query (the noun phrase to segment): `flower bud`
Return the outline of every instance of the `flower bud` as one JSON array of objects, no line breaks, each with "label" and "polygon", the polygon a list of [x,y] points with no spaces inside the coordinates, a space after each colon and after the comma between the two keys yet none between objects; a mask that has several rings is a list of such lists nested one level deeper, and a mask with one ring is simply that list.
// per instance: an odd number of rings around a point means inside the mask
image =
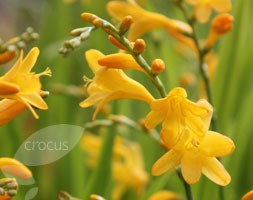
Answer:
[{"label": "flower bud", "polygon": [[212,30],[217,34],[221,35],[226,33],[231,30],[233,21],[234,19],[232,15],[225,13],[223,14],[221,14],[215,17],[212,22]]},{"label": "flower bud", "polygon": [[146,48],[146,44],[144,40],[142,39],[136,39],[135,43],[134,44],[133,51],[138,54],[142,53],[145,49]]},{"label": "flower bud", "polygon": [[111,35],[110,34],[108,38],[110,42],[119,48],[123,50],[127,50],[127,48],[123,45],[115,38]]},{"label": "flower bud", "polygon": [[209,33],[209,34],[205,47],[206,49],[211,48],[218,38],[224,34],[230,31],[232,27],[232,24],[234,19],[232,15],[225,13],[224,13],[217,16],[212,20],[211,29]]},{"label": "flower bud", "polygon": [[165,69],[165,64],[163,60],[159,59],[155,59],[155,61],[154,59],[151,65],[151,69],[153,74],[157,74],[161,72]]},{"label": "flower bud", "polygon": [[119,30],[121,35],[124,35],[129,29],[133,22],[133,20],[132,16],[128,16],[124,17],[124,18],[121,23],[120,28]]}]

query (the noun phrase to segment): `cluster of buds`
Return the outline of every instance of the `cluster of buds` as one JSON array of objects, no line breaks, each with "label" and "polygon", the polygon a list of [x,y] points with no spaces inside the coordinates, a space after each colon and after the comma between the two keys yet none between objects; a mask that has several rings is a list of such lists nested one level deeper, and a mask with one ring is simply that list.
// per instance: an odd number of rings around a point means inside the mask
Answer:
[{"label": "cluster of buds", "polygon": [[6,51],[13,52],[17,51],[18,49],[22,49],[26,47],[27,44],[38,39],[39,38],[39,34],[35,32],[33,28],[29,27],[28,27],[25,32],[24,32],[20,35],[11,39],[6,42],[0,39],[0,53],[2,53]]},{"label": "cluster of buds", "polygon": [[59,53],[63,55],[64,56],[66,56],[75,49],[81,46],[81,42],[85,41],[89,37],[91,33],[95,28],[95,27],[91,26],[93,27],[88,27],[78,28],[71,31],[70,34],[75,37],[69,40],[66,40],[63,45],[59,50]]},{"label": "cluster of buds", "polygon": [[18,182],[17,184],[16,179],[12,178],[3,178],[5,179],[0,179],[0,197],[2,196],[11,197],[9,198],[16,196],[18,188]]}]

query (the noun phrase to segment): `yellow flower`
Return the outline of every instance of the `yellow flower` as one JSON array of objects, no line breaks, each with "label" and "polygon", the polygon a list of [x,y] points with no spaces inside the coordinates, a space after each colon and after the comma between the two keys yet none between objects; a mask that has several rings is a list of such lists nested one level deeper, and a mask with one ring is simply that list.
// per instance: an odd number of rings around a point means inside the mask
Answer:
[{"label": "yellow flower", "polygon": [[104,55],[98,51],[94,50],[90,50],[86,52],[86,58],[88,62],[89,66],[95,74],[94,78],[88,87],[88,91],[89,97],[79,104],[82,107],[89,107],[94,105],[98,105],[98,106],[93,116],[94,120],[97,114],[106,103],[112,100],[121,99],[134,99],[143,101],[149,103],[151,103],[154,99],[150,93],[139,83],[128,77],[122,70],[118,69],[112,69],[105,67],[103,67],[98,64],[98,60],[104,57]]},{"label": "yellow flower", "polygon": [[4,99],[0,101],[0,126],[1,126],[7,123],[13,119],[22,112],[27,109],[27,106],[23,103],[16,100]]},{"label": "yellow flower", "polygon": [[1,159],[0,157],[0,170],[7,173],[12,174],[16,176],[24,179],[28,179],[32,177],[32,173],[31,172],[28,168],[18,161],[16,160],[15,159],[2,157]]},{"label": "yellow flower", "polygon": [[200,100],[199,102],[195,103],[187,99],[186,91],[182,88],[178,87],[173,89],[168,95],[168,96],[162,99],[154,100],[151,104],[151,112],[147,116],[145,120],[145,126],[149,129],[153,128],[162,122],[161,136],[164,140],[165,144],[170,148],[177,143],[185,127],[189,127],[195,135],[202,136],[207,131],[209,126],[212,114],[212,107],[208,102],[204,100]]},{"label": "yellow flower", "polygon": [[[145,187],[149,181],[149,177],[147,173],[144,169],[144,163],[143,163],[141,151],[137,143],[127,141],[120,137],[117,137],[114,146],[113,150],[112,167],[112,172],[113,178],[115,182],[115,186],[112,193],[112,200],[120,200],[122,196],[128,187],[132,188],[135,191],[137,195],[141,195],[143,192]],[[89,133],[85,133],[81,141],[81,146],[84,151],[88,154],[88,163],[90,167],[95,167],[101,147],[102,143],[100,136],[95,136]]]},{"label": "yellow flower", "polygon": [[161,191],[157,192],[150,196],[148,200],[179,200],[181,199],[176,193],[166,190]]},{"label": "yellow flower", "polygon": [[153,165],[152,170],[152,174],[156,176],[160,175],[167,171],[172,170],[179,165],[181,165],[181,168],[183,177],[188,184],[194,184],[199,180],[202,173],[215,183],[224,186],[228,184],[231,180],[230,176],[223,166],[216,158],[228,155],[234,150],[234,145],[232,140],[227,137],[215,132],[207,131],[204,136],[200,137],[195,136],[190,129],[186,128],[183,132],[180,141],[169,151],[165,154]]},{"label": "yellow flower", "polygon": [[243,196],[242,199],[243,200],[252,200],[253,198],[253,190],[250,191]]},{"label": "yellow flower", "polygon": [[129,16],[129,15],[133,17],[134,22],[130,29],[129,33],[129,37],[130,41],[134,41],[137,37],[138,38],[145,33],[153,29],[158,29],[162,28],[167,30],[171,33],[181,34],[182,36],[182,33],[191,33],[192,29],[185,23],[180,21],[171,19],[163,15],[147,11],[142,8],[132,1],[125,2],[119,1],[110,1],[107,5],[107,9],[110,15],[116,19],[121,21],[123,20],[125,16]]},{"label": "yellow flower", "polygon": [[41,89],[40,76],[45,75],[51,76],[51,72],[48,68],[43,72],[39,74],[35,74],[35,73],[31,71],[37,59],[39,52],[38,48],[33,48],[25,58],[23,61],[23,52],[21,51],[19,58],[12,68],[5,74],[0,78],[0,87],[1,89],[0,94],[0,98],[4,98],[16,100],[23,103],[30,109],[33,114],[35,118],[39,118],[35,111],[33,107],[35,107],[44,110],[48,108],[46,104],[40,95]]},{"label": "yellow flower", "polygon": [[213,10],[214,10],[219,13],[229,12],[231,10],[232,6],[231,0],[187,0],[188,3],[194,5],[195,7],[195,13],[194,13],[197,20],[202,23],[206,23],[209,19]]}]

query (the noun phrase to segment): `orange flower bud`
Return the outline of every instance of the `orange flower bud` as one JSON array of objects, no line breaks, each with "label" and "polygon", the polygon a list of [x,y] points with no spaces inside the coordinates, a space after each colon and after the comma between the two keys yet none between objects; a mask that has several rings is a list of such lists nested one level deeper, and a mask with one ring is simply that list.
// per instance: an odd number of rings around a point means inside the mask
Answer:
[{"label": "orange flower bud", "polygon": [[155,61],[154,59],[151,66],[153,74],[157,74],[161,72],[165,69],[165,64],[163,60],[159,59],[155,59]]},{"label": "orange flower bud", "polygon": [[232,15],[226,13],[222,13],[224,14],[221,14],[215,17],[212,22],[212,32],[213,30],[216,34],[221,35],[226,33],[231,30],[233,21],[234,19]]},{"label": "orange flower bud", "polygon": [[10,61],[14,58],[15,58],[16,54],[15,50],[14,52],[6,51],[0,54],[0,64],[4,64]]},{"label": "orange flower bud", "polygon": [[119,48],[123,50],[127,50],[128,49],[124,46],[116,39],[111,35],[110,34],[108,38],[110,42]]},{"label": "orange flower bud", "polygon": [[134,49],[133,47],[134,52],[138,54],[142,53],[145,49],[146,48],[146,44],[144,40],[142,39],[136,39],[135,43],[134,44]]},{"label": "orange flower bud", "polygon": [[233,19],[234,19],[232,15],[225,13],[224,13],[215,17],[212,22],[211,29],[209,33],[209,34],[205,47],[207,49],[211,48],[219,37],[224,34],[230,31],[232,27]]},{"label": "orange flower bud", "polygon": [[88,13],[82,13],[81,16],[83,20],[87,22],[92,23],[93,20],[97,18],[96,17],[94,14]]},{"label": "orange flower bud", "polygon": [[128,16],[124,17],[121,23],[120,28],[120,34],[123,35],[127,32],[134,21],[133,20],[132,16]]}]

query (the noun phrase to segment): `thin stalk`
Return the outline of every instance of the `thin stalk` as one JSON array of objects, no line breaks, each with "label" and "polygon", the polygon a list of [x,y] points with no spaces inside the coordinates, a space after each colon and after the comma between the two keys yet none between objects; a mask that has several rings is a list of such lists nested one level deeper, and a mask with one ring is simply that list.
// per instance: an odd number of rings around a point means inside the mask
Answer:
[{"label": "thin stalk", "polygon": [[181,170],[179,169],[176,170],[178,175],[182,181],[184,186],[185,191],[187,199],[188,200],[193,200],[193,194],[192,196],[191,186],[186,182],[182,176]]}]

